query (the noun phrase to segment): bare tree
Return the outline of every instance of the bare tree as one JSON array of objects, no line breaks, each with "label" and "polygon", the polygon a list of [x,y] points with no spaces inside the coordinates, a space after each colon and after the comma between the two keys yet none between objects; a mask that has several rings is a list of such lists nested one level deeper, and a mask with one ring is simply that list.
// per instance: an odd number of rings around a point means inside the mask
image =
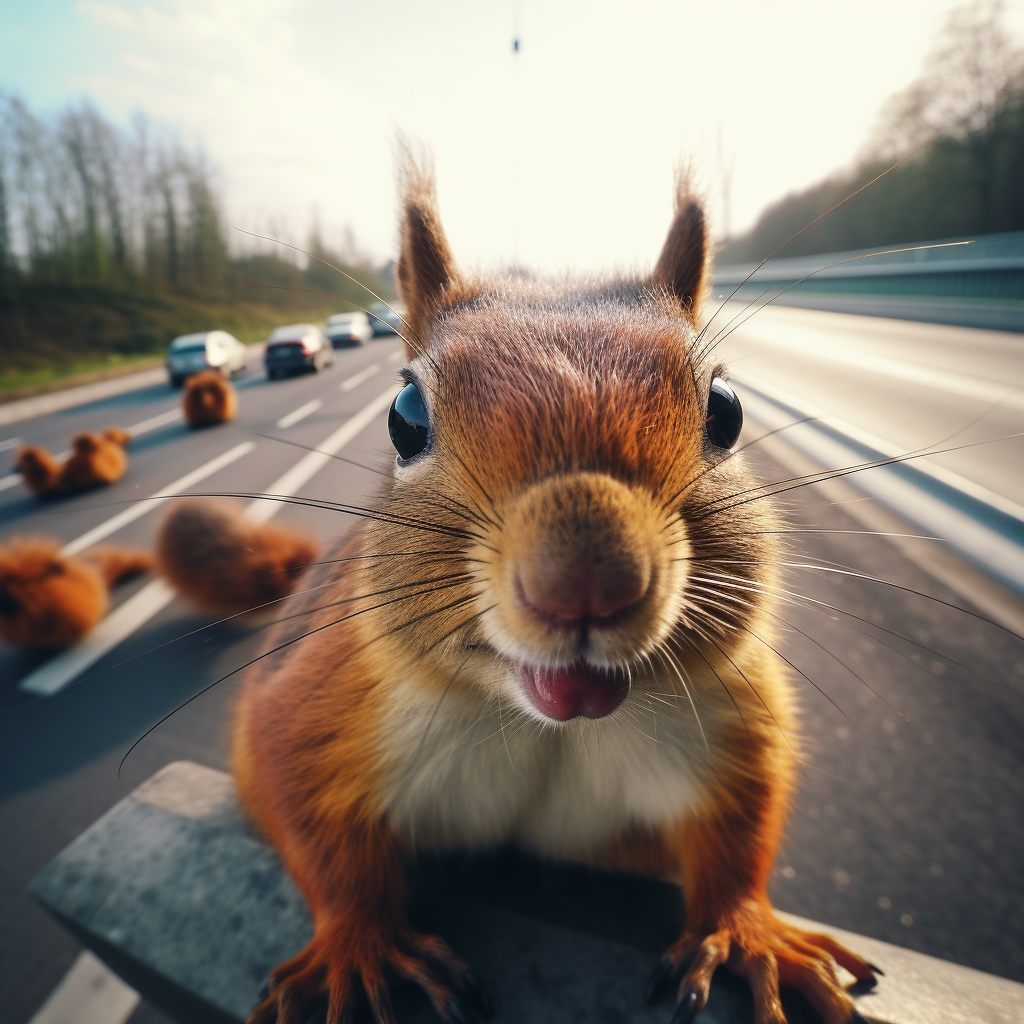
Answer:
[{"label": "bare tree", "polygon": [[932,139],[945,136],[961,139],[983,131],[1019,88],[1024,74],[1024,50],[1013,41],[1004,24],[1004,5],[1002,0],[977,0],[972,4],[954,9],[926,60],[923,72],[908,88],[892,97],[883,109],[872,147],[878,156],[904,154]]}]

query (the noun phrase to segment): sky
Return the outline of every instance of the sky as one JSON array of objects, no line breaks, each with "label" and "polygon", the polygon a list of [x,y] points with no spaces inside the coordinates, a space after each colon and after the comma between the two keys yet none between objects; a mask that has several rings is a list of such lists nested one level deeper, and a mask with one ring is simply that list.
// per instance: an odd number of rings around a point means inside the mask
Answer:
[{"label": "sky", "polygon": [[[86,98],[120,125],[141,109],[213,160],[232,224],[302,243],[315,215],[332,241],[349,225],[362,251],[377,261],[394,256],[397,241],[396,156],[399,137],[430,150],[436,167],[441,215],[457,259],[468,267],[517,264],[548,272],[651,265],[671,219],[673,167],[687,158],[695,165],[717,236],[748,227],[769,202],[852,163],[869,137],[885,99],[912,81],[954,4],[945,0],[675,0],[495,0],[377,0],[373,4],[328,0],[0,0],[0,88],[22,96],[37,114]],[[1024,0],[1006,0],[1006,24],[1024,40]]]}]

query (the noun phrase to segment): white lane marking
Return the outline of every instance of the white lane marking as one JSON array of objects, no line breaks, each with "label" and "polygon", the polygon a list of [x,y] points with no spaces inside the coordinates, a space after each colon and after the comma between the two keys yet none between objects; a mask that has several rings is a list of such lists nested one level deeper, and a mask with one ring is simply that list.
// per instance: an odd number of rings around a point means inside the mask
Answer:
[{"label": "white lane marking", "polygon": [[[161,579],[152,581],[117,608],[92,630],[80,644],[55,656],[20,682],[20,689],[42,696],[50,696],[63,688],[170,603],[176,595]],[[363,409],[325,439],[316,452],[310,452],[266,489],[266,493],[282,496],[292,496],[345,445],[390,405],[397,390],[393,387],[372,401]],[[246,517],[257,523],[266,522],[284,506],[283,502],[256,498],[246,509]]]},{"label": "white lane marking", "polygon": [[819,339],[799,339],[792,336],[793,328],[788,327],[789,335],[784,337],[782,326],[762,323],[749,331],[750,335],[771,345],[787,348],[821,359],[848,365],[988,404],[1017,409],[1024,409],[1024,394],[1018,387],[971,376],[877,355],[863,350],[823,344]]},{"label": "white lane marking", "polygon": [[[126,428],[133,438],[141,434],[151,431],[159,427],[183,418],[183,411],[179,408],[174,408],[163,413],[156,415],[127,428]],[[21,474],[16,472],[0,478],[0,492],[20,482]],[[0,444],[0,451],[22,444],[21,439],[16,439]],[[64,461],[70,454],[70,449],[55,456],[56,461]]]},{"label": "white lane marking", "polygon": [[148,432],[183,418],[183,410],[179,407],[175,407],[163,413],[156,415],[127,428],[128,432],[134,437],[140,434]]},{"label": "white lane marking", "polygon": [[65,545],[60,552],[65,555],[76,554],[101,540],[160,505],[169,498],[205,479],[253,450],[256,444],[250,442],[243,442],[206,463],[153,494],[147,499],[142,499]]},{"label": "white lane marking", "polygon": [[0,451],[4,451],[22,444],[22,438],[14,437],[16,438],[11,438],[0,443]]},{"label": "white lane marking", "polygon": [[[343,447],[391,405],[397,390],[392,385],[325,439],[314,451],[307,454],[265,491],[268,495],[292,496]],[[282,503],[269,499],[256,499],[246,510],[246,517],[255,522],[265,522],[280,508]]]},{"label": "white lane marking", "polygon": [[[906,450],[812,404],[749,373],[735,374],[738,384],[747,383],[768,398],[799,411],[802,416],[828,425],[851,440],[888,458],[900,458],[909,454]],[[998,510],[1004,514],[1024,522],[1024,506],[952,471],[922,458],[915,458],[911,464],[915,470]]]},{"label": "white lane marking", "polygon": [[361,384],[379,372],[380,368],[378,364],[373,364],[361,372],[346,380],[341,383],[339,389],[343,392],[348,392]]},{"label": "white lane marking", "polygon": [[323,404],[322,400],[318,399],[314,399],[278,420],[275,426],[280,429],[285,429],[297,423],[320,408]]},{"label": "white lane marking", "polygon": [[90,952],[84,951],[77,959],[44,1003],[31,1019],[28,1024],[124,1024],[140,1003],[140,996]]}]

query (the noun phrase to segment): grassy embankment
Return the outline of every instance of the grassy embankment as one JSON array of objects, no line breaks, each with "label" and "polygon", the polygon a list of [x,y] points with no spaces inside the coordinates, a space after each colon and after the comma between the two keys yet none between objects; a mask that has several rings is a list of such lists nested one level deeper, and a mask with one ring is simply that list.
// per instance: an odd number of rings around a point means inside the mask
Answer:
[{"label": "grassy embankment", "polygon": [[161,364],[169,341],[179,334],[212,329],[225,329],[246,343],[263,340],[274,326],[299,321],[322,321],[328,314],[348,308],[342,301],[333,305],[291,308],[248,302],[194,300],[179,296],[153,296],[109,289],[35,286],[19,290],[17,305],[0,304],[0,403],[111,377]]}]

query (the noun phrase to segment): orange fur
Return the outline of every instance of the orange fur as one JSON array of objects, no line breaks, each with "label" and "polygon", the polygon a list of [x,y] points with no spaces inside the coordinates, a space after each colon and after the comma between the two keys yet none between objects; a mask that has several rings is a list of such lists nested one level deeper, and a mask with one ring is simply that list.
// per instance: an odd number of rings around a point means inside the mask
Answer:
[{"label": "orange fur", "polygon": [[132,436],[124,429],[117,427],[107,427],[101,435],[89,432],[81,432],[72,438],[70,455],[62,466],[47,450],[37,446],[24,446],[19,451],[16,467],[23,475],[25,485],[34,493],[45,498],[71,494],[116,482],[124,473],[127,466],[127,456],[124,450]]},{"label": "orange fur", "polygon": [[193,375],[186,380],[182,398],[182,406],[186,420],[191,427],[206,426],[227,422],[233,419],[237,413],[237,394],[233,386],[217,370],[207,369]]},{"label": "orange fur", "polygon": [[26,445],[19,449],[15,468],[22,474],[24,485],[34,493],[41,496],[47,496],[57,494],[61,473],[61,466],[50,452],[40,446]]},{"label": "orange fur", "polygon": [[71,493],[113,483],[121,478],[127,466],[127,456],[122,445],[103,436],[83,431],[71,439],[72,453],[63,467],[59,487],[65,493]]},{"label": "orange fur", "polygon": [[0,548],[0,636],[14,645],[36,649],[63,649],[77,642],[104,616],[108,606],[108,585],[148,568],[151,560],[145,553],[128,549],[102,548],[80,558],[60,555],[60,543],[45,537],[14,537]]},{"label": "orange fur", "polygon": [[[696,958],[680,989],[701,1009],[714,968],[724,963],[751,981],[757,1024],[782,1024],[779,984],[798,986],[830,1024],[847,1022],[854,1005],[835,979],[831,956],[862,980],[873,976],[869,964],[830,940],[783,925],[772,914],[766,885],[793,786],[795,716],[782,664],[772,651],[777,522],[767,504],[730,500],[756,486],[737,453],[714,452],[708,436],[710,367],[697,351],[696,326],[708,282],[708,235],[701,206],[680,186],[672,227],[652,275],[602,282],[473,281],[456,270],[434,206],[432,181],[409,169],[397,279],[409,316],[410,374],[429,412],[430,446],[396,468],[364,520],[308,578],[269,642],[271,652],[246,679],[235,725],[233,766],[243,798],[305,895],[315,920],[314,939],[300,955],[273,972],[270,996],[251,1014],[253,1024],[298,1024],[326,991],[331,1021],[346,1020],[361,982],[378,1024],[388,1021],[385,968],[418,982],[443,1018],[453,1022],[465,965],[438,939],[416,936],[402,912],[402,857],[417,847],[476,847],[511,840],[538,852],[680,878],[689,904],[686,931],[665,955],[666,973],[677,974],[689,952]],[[571,703],[572,687],[585,684],[602,696],[614,666],[629,665],[629,717],[659,713],[663,726],[648,746],[609,711]],[[530,696],[529,681],[540,670],[566,671],[569,714],[546,713]],[[505,732],[502,697],[517,726]],[[560,728],[571,717],[580,738]],[[716,576],[737,585],[715,591]]]},{"label": "orange fur", "polygon": [[285,596],[294,588],[300,574],[316,558],[316,544],[313,539],[293,529],[272,524],[256,525],[245,519],[239,506],[229,502],[195,500],[177,503],[165,517],[158,532],[157,557],[161,573],[182,594],[203,609],[223,613],[234,613],[261,606]]}]

